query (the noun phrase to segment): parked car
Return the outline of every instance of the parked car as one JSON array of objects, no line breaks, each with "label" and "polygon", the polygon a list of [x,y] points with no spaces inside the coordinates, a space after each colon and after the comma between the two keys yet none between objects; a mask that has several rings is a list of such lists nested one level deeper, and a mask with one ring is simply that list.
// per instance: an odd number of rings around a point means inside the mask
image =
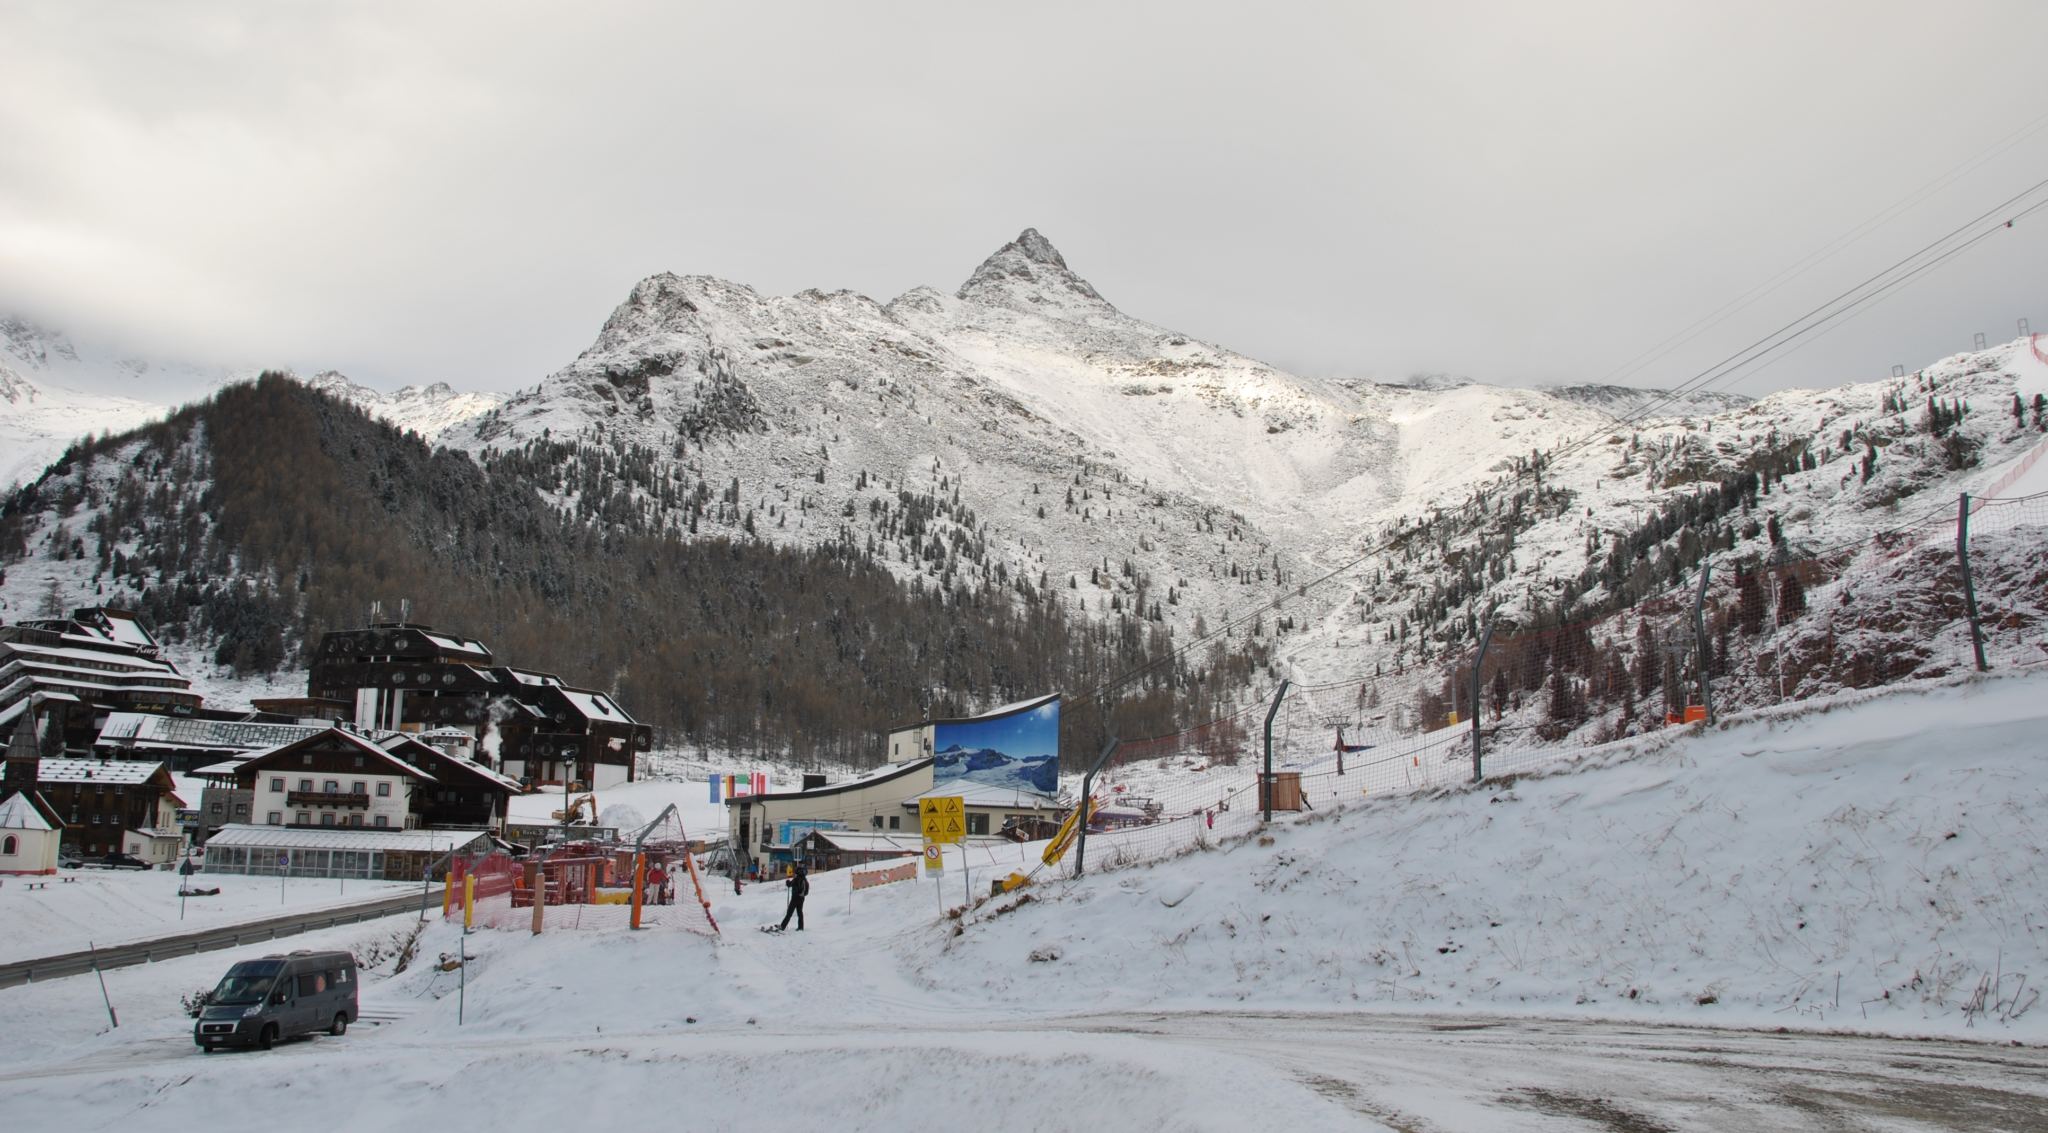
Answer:
[{"label": "parked car", "polygon": [[322,1030],[339,1037],[358,1016],[356,964],[350,953],[301,951],[235,963],[213,991],[194,1026],[194,1041],[208,1054],[223,1046],[253,1046],[269,1050],[277,1041]]},{"label": "parked car", "polygon": [[93,868],[147,870],[155,868],[151,863],[124,853],[114,852],[106,855],[105,857],[89,863]]},{"label": "parked car", "polygon": [[66,851],[60,854],[58,864],[60,869],[74,870],[84,868],[85,862],[83,858],[74,852]]}]

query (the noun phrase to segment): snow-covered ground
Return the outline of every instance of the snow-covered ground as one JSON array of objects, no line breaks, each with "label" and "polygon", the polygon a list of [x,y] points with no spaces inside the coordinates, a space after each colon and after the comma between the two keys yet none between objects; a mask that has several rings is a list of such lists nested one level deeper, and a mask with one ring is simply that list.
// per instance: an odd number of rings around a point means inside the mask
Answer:
[{"label": "snow-covered ground", "polygon": [[[168,935],[365,901],[420,886],[398,883],[304,879],[279,879],[197,873],[187,879],[194,888],[221,888],[221,894],[180,898],[180,877],[172,871],[64,870],[54,878],[3,878],[0,886],[0,963],[81,951],[91,946],[108,947]],[[34,890],[28,886],[48,880],[48,884]]]},{"label": "snow-covered ground", "polygon": [[[816,876],[802,935],[753,932],[782,914],[782,886],[710,890],[722,938],[675,932],[477,932],[458,1007],[457,974],[366,957],[365,1026],[263,1055],[200,1056],[177,999],[212,982],[237,955],[211,954],[107,973],[121,1028],[110,1029],[95,981],[75,978],[0,992],[13,1027],[0,1064],[0,1127],[106,1127],[132,1118],[229,1130],[272,1126],[281,1089],[295,1125],[321,1129],[406,1121],[471,1127],[573,1118],[772,1128],[1072,1128],[1143,1121],[1190,1129],[1295,1128],[2036,1128],[2048,1105],[2048,1017],[2037,988],[2048,975],[2048,788],[2038,773],[2048,674],[2033,671],[1847,698],[1703,732],[1672,730],[1540,777],[1328,809],[1166,860],[1051,882],[955,916],[965,884],[956,857],[943,877],[852,891],[849,870]],[[294,939],[294,947],[388,948],[403,917]],[[435,921],[420,939],[426,957],[458,949],[457,931]],[[1834,1031],[1941,1038],[1934,1043],[1833,1037]]]}]

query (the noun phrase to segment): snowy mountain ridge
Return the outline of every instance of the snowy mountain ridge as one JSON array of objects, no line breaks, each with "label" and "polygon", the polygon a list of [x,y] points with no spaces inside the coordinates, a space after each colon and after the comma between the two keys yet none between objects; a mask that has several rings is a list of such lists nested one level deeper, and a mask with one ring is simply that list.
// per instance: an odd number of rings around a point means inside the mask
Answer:
[{"label": "snowy mountain ridge", "polygon": [[[96,344],[82,344],[66,334],[18,317],[0,318],[0,455],[0,492],[29,481],[82,435],[125,431],[170,413],[176,389],[214,390],[231,383],[253,379],[260,371],[254,367],[212,366],[131,356]],[[331,369],[304,381],[310,386],[358,406],[378,418],[431,439],[498,406],[504,399],[498,394],[457,392],[446,383],[405,387],[389,395],[355,383]],[[133,389],[133,395],[85,392],[89,389]]]},{"label": "snowy mountain ridge", "polygon": [[[615,455],[558,455],[561,507],[598,514],[576,469],[649,453],[656,484],[632,489],[630,507],[673,529],[718,530],[797,545],[841,541],[881,549],[896,572],[949,586],[1029,581],[1093,616],[1143,617],[1186,630],[1290,593],[1295,585],[1483,492],[1513,489],[1553,452],[1568,453],[1541,476],[1545,506],[1518,515],[1513,536],[1539,545],[1486,587],[1493,597],[1559,594],[1586,565],[1588,535],[1616,537],[1696,487],[1808,452],[1821,464],[1843,455],[1838,433],[1855,432],[1857,448],[1906,443],[1877,486],[1838,476],[1780,517],[1806,541],[1852,537],[1882,520],[1870,503],[1942,486],[2023,450],[2032,426],[1987,431],[1969,454],[1941,455],[1914,438],[1921,401],[1934,392],[1981,406],[2010,397],[2030,359],[2013,347],[1943,360],[1918,383],[1886,380],[1752,398],[1710,390],[1677,394],[1600,384],[1513,390],[1438,375],[1398,384],[1300,376],[1123,313],[1081,276],[1043,234],[1029,228],[984,260],[954,292],[919,286],[885,303],[844,290],[770,296],[720,278],[659,274],[639,282],[579,358],[448,438],[483,455],[550,437]],[[1305,617],[1391,602],[1403,585],[1347,583]],[[1367,616],[1342,640],[1389,633],[1399,618]],[[929,525],[904,519],[920,506],[936,509]],[[1653,410],[1622,429],[1616,419]]]},{"label": "snowy mountain ridge", "polygon": [[431,440],[454,428],[495,409],[505,400],[503,396],[490,393],[459,392],[443,381],[423,386],[408,385],[388,394],[356,383],[340,373],[328,369],[302,381],[310,387],[356,405],[378,419]]},{"label": "snowy mountain ridge", "polygon": [[[1344,555],[1390,520],[1494,478],[1531,452],[1608,426],[1604,408],[1546,392],[1468,385],[1430,390],[1300,376],[1124,314],[1081,277],[1043,234],[1029,228],[984,260],[953,293],[920,286],[885,303],[844,290],[769,296],[716,277],[657,274],[639,282],[579,358],[446,438],[483,455],[548,437],[653,453],[672,486],[634,496],[673,529],[711,523],[792,544],[901,537],[901,494],[955,505],[935,520],[945,539],[975,544],[973,571],[1063,588],[1083,610],[1136,613],[1183,626],[1225,615],[1254,587],[1276,592],[1319,562]],[[905,541],[891,559],[902,574],[946,578],[950,556]],[[714,509],[674,509],[661,496],[731,495]],[[591,507],[568,488],[557,498],[562,507]]]}]

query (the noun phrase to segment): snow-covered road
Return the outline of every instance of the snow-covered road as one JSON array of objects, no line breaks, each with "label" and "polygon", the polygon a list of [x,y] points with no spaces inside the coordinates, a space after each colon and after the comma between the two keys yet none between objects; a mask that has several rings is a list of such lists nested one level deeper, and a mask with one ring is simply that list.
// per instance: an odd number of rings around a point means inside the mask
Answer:
[{"label": "snow-covered road", "polygon": [[1573,1020],[1369,1014],[1318,1015],[1200,1012],[929,1023],[909,1028],[738,1024],[680,1032],[594,1029],[578,1038],[491,1033],[457,1039],[396,1026],[298,1042],[266,1055],[201,1056],[181,1039],[161,1037],[38,1068],[0,1072],[0,1120],[65,1111],[83,1128],[106,1128],[139,1114],[167,1128],[274,1129],[285,1113],[296,1128],[339,1129],[370,1121],[472,1129],[583,1116],[706,1128],[738,1121],[757,1129],[954,1129],[968,1113],[1001,1130],[1123,1127],[1139,1122],[1177,1129],[1604,1130],[2036,1130],[2048,1128],[2048,1052],[2040,1048]]}]

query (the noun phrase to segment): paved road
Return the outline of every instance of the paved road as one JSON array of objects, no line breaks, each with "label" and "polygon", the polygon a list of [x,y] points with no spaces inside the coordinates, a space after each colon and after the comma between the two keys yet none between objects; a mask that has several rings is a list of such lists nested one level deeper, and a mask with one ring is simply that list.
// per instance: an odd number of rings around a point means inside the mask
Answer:
[{"label": "paved road", "polygon": [[[95,953],[82,951],[0,965],[0,988],[91,972],[96,962],[103,970],[220,949],[419,910],[423,899],[417,890],[348,906],[325,908],[317,912],[287,914],[261,920],[160,937],[141,942],[100,949]],[[428,890],[427,901],[430,906],[440,898],[440,888]]]}]

